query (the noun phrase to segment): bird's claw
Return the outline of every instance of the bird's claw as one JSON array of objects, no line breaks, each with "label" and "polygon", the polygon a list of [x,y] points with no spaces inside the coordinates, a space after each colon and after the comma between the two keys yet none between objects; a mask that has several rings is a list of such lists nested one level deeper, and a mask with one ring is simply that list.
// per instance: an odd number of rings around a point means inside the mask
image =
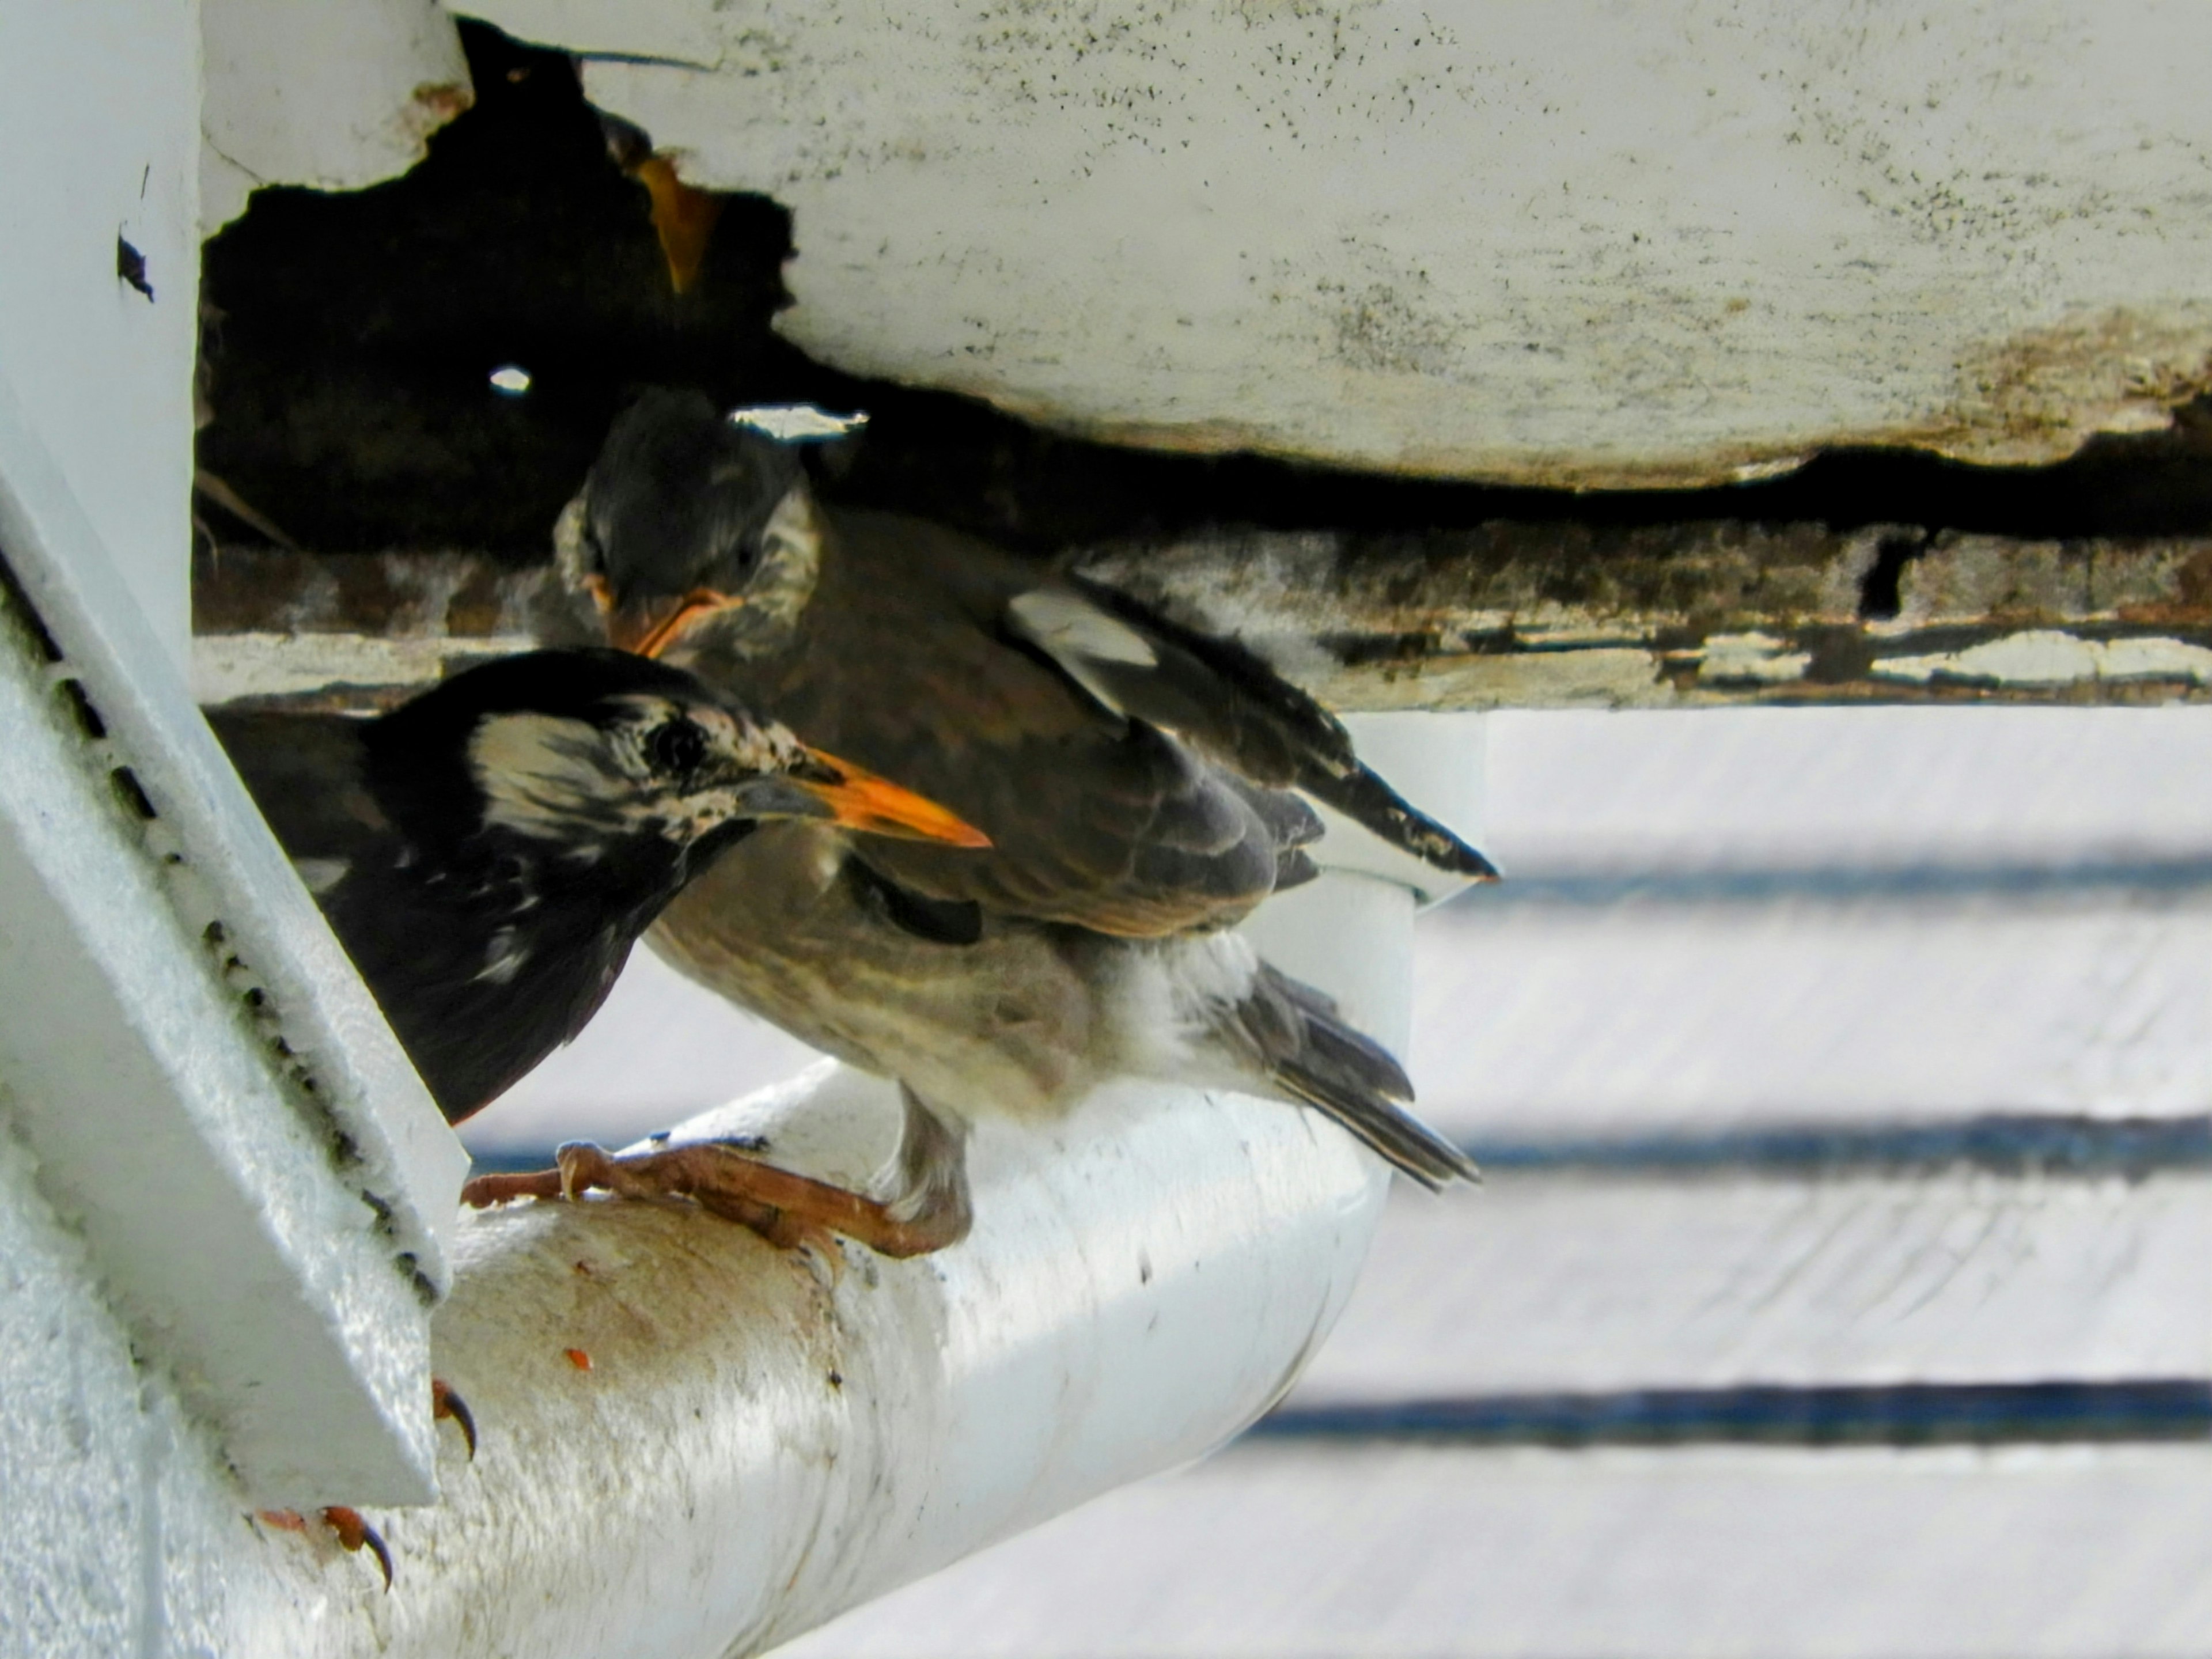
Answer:
[{"label": "bird's claw", "polygon": [[[354,1508],[334,1504],[319,1511],[320,1522],[330,1529],[337,1542],[349,1551],[357,1553],[365,1548],[374,1556],[380,1569],[386,1590],[390,1592],[393,1581],[393,1562],[389,1548],[377,1530]],[[259,1511],[257,1517],[264,1524],[279,1529],[305,1534],[308,1522],[299,1511],[289,1510],[267,1510]]]},{"label": "bird's claw", "polygon": [[434,1376],[430,1380],[434,1420],[453,1420],[465,1437],[470,1461],[473,1462],[477,1450],[477,1431],[472,1412],[461,1395],[441,1378]]}]

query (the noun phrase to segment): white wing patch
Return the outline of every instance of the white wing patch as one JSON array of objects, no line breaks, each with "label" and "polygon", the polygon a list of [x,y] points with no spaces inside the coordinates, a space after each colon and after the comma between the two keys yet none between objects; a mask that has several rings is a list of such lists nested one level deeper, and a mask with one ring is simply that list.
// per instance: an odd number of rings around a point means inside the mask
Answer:
[{"label": "white wing patch", "polygon": [[307,858],[293,860],[293,867],[303,884],[313,895],[321,897],[337,887],[350,871],[350,862],[345,860]]},{"label": "white wing patch", "polygon": [[1127,711],[1101,681],[1093,665],[1110,663],[1148,669],[1158,665],[1158,653],[1145,636],[1079,595],[1065,589],[1043,588],[1023,592],[1009,602],[1006,611],[1014,630],[1048,653],[1065,672],[1112,714],[1126,717]]},{"label": "white wing patch", "polygon": [[511,981],[527,960],[529,952],[516,946],[517,933],[514,928],[501,928],[493,935],[487,946],[485,966],[473,977],[476,981],[503,985]]}]

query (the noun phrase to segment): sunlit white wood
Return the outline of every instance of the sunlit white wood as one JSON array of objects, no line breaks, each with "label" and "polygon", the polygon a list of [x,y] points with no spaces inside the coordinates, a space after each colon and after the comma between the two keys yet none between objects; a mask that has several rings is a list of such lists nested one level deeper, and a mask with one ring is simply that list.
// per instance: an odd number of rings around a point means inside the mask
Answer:
[{"label": "sunlit white wood", "polygon": [[1826,708],[1504,712],[1488,716],[1489,837],[1511,873],[1529,878],[1802,867],[1975,866],[2203,859],[2212,853],[2212,708]]},{"label": "sunlit white wood", "polygon": [[2212,1360],[2212,1176],[2201,1172],[2077,1178],[1935,1170],[1865,1176],[1728,1173],[1593,1178],[1493,1168],[1481,1193],[1436,1195],[1395,1191],[1359,1287],[1334,1337],[1291,1395],[1293,1404],[1376,1403],[1518,1393],[1628,1391],[1648,1389],[2115,1381],[2202,1376]]},{"label": "sunlit white wood", "polygon": [[1666,1131],[1785,1123],[1929,1121],[1992,1111],[2080,1113],[2107,1117],[2197,1115],[2212,1097],[2212,894],[2088,890],[2039,900],[1791,896],[1696,903],[1631,896],[1605,903],[1519,901],[1509,885],[1470,895],[1424,924],[1415,975],[1417,1012],[1412,1070],[1431,1120],[1476,1139]]},{"label": "sunlit white wood", "polygon": [[1228,1654],[1329,1659],[1340,1655],[1660,1659],[1690,1654],[1727,1659],[1893,1659],[1901,1654],[2022,1659],[2199,1655],[2212,1611],[2212,1582],[2201,1570],[2203,1537],[2212,1524],[2212,1452],[2196,1447],[1887,1450],[1468,1451],[1431,1447],[1295,1448],[1244,1446],[1198,1469],[1121,1493],[822,1631],[788,1650],[789,1659],[1009,1659],[1047,1652],[1073,1659],[1195,1659]]},{"label": "sunlit white wood", "polygon": [[[0,368],[33,417],[43,444],[145,614],[148,640],[181,666],[190,635],[189,517],[193,465],[192,377],[198,339],[198,17],[197,0],[143,0],[121,6],[0,5]],[[131,287],[118,273],[120,241],[140,255],[151,297]],[[0,453],[0,470],[13,470],[14,457]]]},{"label": "sunlit white wood", "polygon": [[243,210],[250,191],[266,184],[300,184],[326,190],[357,189],[400,173],[423,157],[428,135],[469,106],[472,92],[453,18],[435,0],[331,0],[305,8],[275,0],[199,0],[204,71],[199,217],[202,234],[210,235]]},{"label": "sunlit white wood", "polygon": [[[191,1403],[214,1420],[248,1489],[267,1499],[331,1501],[347,1492],[407,1502],[430,1497],[426,1303],[448,1277],[439,1236],[465,1164],[463,1155],[228,767],[3,378],[0,380],[0,547],[30,609],[9,604],[0,695],[9,706],[0,756],[0,1076],[15,1127],[36,1152],[48,1195],[79,1225],[150,1353],[177,1366]],[[34,642],[41,629],[63,655],[50,665]]]}]

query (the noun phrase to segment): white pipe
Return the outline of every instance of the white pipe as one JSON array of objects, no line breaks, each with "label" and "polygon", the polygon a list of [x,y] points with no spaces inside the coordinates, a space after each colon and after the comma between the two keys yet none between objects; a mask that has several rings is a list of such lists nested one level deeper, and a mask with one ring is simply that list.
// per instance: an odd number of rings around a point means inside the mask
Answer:
[{"label": "white pipe", "polygon": [[[434,1321],[434,1364],[474,1406],[483,1447],[472,1467],[447,1439],[437,1508],[371,1516],[387,1532],[399,1576],[388,1598],[368,1567],[287,1534],[265,1544],[276,1593],[256,1641],[314,1655],[708,1656],[755,1652],[1106,1490],[1196,1457],[1242,1429],[1286,1389],[1334,1323],[1364,1257],[1388,1180],[1381,1165],[1317,1114],[1272,1102],[1131,1082],[1103,1089],[1060,1125],[1032,1129],[982,1118],[969,1145],[976,1224],[964,1243],[936,1256],[895,1262],[849,1246],[832,1269],[687,1208],[616,1203],[528,1204],[465,1218],[454,1248],[455,1289]],[[765,1134],[776,1161],[848,1184],[866,1177],[890,1151],[900,1115],[891,1085],[826,1063],[792,1083],[690,1123],[678,1135]],[[1368,875],[1336,873],[1316,884],[1327,926],[1299,967],[1349,1004],[1401,1026],[1412,896]],[[1465,745],[1425,764],[1468,770]]]}]

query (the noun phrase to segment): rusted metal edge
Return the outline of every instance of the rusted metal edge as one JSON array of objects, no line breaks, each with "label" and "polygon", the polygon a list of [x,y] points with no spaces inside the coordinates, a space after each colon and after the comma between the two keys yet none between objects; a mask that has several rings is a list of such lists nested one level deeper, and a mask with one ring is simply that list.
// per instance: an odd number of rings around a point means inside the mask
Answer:
[{"label": "rusted metal edge", "polygon": [[[1196,626],[1241,638],[1333,706],[1351,710],[1960,702],[2125,703],[2212,698],[2212,538],[2028,541],[1887,525],[1850,529],[1726,521],[1609,526],[1583,522],[1505,523],[1419,533],[1222,532],[1088,550],[1077,564]],[[373,707],[467,659],[530,642],[590,638],[593,630],[545,567],[517,568],[465,551],[325,557],[259,548],[225,547],[203,566],[194,590],[203,700]]]}]

